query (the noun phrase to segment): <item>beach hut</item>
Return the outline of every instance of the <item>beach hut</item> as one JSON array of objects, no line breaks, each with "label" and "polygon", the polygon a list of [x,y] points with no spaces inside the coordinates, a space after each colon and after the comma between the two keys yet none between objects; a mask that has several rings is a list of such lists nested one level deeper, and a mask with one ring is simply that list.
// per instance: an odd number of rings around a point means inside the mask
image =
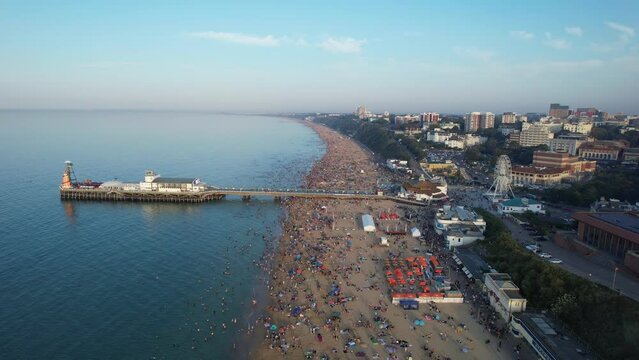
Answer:
[{"label": "beach hut", "polygon": [[363,216],[362,214],[362,224],[364,231],[369,232],[375,232],[376,230],[374,220],[372,216],[368,214],[364,214]]}]

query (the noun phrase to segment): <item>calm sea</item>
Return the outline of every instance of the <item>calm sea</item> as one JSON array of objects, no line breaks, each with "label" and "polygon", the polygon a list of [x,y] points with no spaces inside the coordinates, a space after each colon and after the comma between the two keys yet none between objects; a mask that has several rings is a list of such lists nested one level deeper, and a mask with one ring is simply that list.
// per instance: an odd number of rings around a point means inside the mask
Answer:
[{"label": "calm sea", "polygon": [[207,204],[156,204],[89,202],[60,202],[58,190],[65,160],[74,161],[77,179],[141,181],[145,169],[152,169],[164,176],[179,177],[197,177],[211,185],[236,186],[294,187],[324,151],[323,143],[312,130],[298,123],[281,118],[189,112],[0,111],[0,358],[9,359],[223,359],[235,357],[239,329],[246,328],[246,318],[259,311],[250,304],[264,274],[253,264],[263,253],[266,244],[279,234],[278,221],[282,214],[281,208],[269,199],[256,199],[249,203],[231,198]]}]

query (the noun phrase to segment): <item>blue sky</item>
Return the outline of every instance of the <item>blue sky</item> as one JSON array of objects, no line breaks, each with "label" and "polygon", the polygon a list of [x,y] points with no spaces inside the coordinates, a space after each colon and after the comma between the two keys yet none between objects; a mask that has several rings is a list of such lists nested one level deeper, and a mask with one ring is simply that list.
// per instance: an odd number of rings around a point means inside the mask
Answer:
[{"label": "blue sky", "polygon": [[374,111],[411,112],[433,111],[459,113],[469,111],[546,111],[552,101],[576,107],[594,106],[609,112],[639,113],[639,1],[225,1],[0,1],[0,108],[129,109],[184,109],[252,112],[314,111],[352,111],[361,103]]}]

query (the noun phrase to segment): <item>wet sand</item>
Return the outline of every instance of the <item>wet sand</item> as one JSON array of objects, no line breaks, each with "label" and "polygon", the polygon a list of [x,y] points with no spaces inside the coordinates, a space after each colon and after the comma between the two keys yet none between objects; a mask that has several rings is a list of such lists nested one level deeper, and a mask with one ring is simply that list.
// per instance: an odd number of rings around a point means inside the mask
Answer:
[{"label": "wet sand", "polygon": [[[266,315],[256,322],[251,334],[263,341],[247,355],[252,359],[309,358],[352,359],[356,358],[439,359],[515,359],[512,347],[503,346],[497,336],[501,330],[491,311],[485,307],[484,299],[452,269],[452,280],[459,280],[462,290],[470,301],[463,304],[422,305],[418,311],[405,311],[391,303],[383,269],[384,260],[392,253],[403,257],[417,255],[412,248],[426,249],[418,240],[407,236],[388,236],[390,247],[378,246],[381,229],[372,234],[364,232],[359,218],[367,212],[377,219],[382,211],[398,213],[400,220],[378,220],[380,228],[417,226],[424,229],[430,221],[430,210],[400,205],[390,201],[369,201],[310,199],[286,199],[284,203],[286,215],[282,225],[282,235],[273,254],[267,255],[272,267],[263,267],[268,277]],[[306,178],[305,186],[318,189],[345,189],[370,191],[375,189],[378,179],[385,181],[394,176],[376,165],[371,154],[346,137],[320,125],[304,122],[314,129],[326,144],[326,154],[313,168]],[[440,249],[440,240],[435,233],[425,232],[433,250],[444,264],[449,264],[450,255]],[[426,319],[425,326],[413,326],[415,319]],[[420,215],[409,220],[406,216],[408,212]]]}]

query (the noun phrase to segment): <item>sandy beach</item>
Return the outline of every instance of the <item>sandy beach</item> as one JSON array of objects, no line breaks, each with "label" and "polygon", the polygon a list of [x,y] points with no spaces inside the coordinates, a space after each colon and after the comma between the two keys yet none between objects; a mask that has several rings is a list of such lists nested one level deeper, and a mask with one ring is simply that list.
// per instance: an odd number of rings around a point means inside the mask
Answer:
[{"label": "sandy beach", "polygon": [[[391,201],[358,201],[315,199],[289,199],[284,202],[287,217],[283,222],[281,239],[273,256],[273,265],[269,270],[267,316],[256,322],[254,335],[264,337],[259,346],[247,356],[252,359],[308,358],[321,359],[388,359],[503,359],[520,358],[514,342],[501,337],[505,332],[478,292],[454,269],[448,270],[452,279],[457,281],[466,298],[463,304],[422,304],[419,310],[407,311],[391,303],[388,286],[384,274],[384,260],[392,254],[402,257],[413,256],[427,248],[417,240],[407,235],[389,237],[390,247],[379,246],[380,227],[418,227],[426,230],[428,249],[433,251],[444,265],[450,264],[450,254],[440,248],[439,237],[426,229],[432,209],[400,205]],[[379,181],[388,181],[393,175],[375,163],[370,153],[348,138],[318,124],[304,123],[314,129],[326,144],[326,154],[313,168],[306,178],[305,187],[321,189],[346,189],[372,191]],[[378,232],[365,233],[359,217],[367,212],[378,221]],[[399,220],[378,220],[380,212],[399,214]],[[426,321],[423,326],[415,325],[417,319]]]}]

